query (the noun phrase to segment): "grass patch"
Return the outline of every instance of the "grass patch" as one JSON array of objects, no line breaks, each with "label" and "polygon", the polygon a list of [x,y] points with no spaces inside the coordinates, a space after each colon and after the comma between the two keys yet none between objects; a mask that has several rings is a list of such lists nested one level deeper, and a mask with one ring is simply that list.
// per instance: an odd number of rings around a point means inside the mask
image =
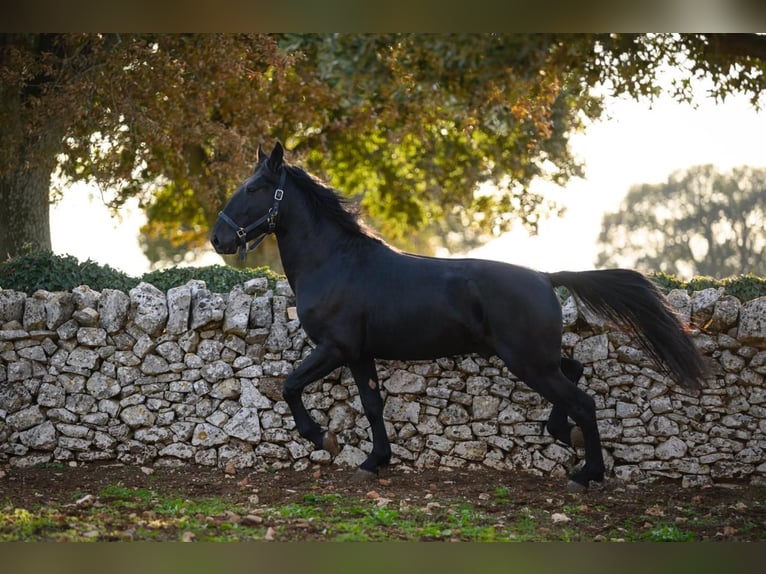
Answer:
[{"label": "grass patch", "polygon": [[764,539],[759,502],[737,509],[725,523],[706,505],[691,503],[665,508],[661,520],[653,513],[636,513],[629,518],[613,519],[609,507],[570,499],[544,499],[538,504],[523,505],[513,501],[513,492],[503,487],[488,490],[488,495],[474,499],[416,494],[401,498],[319,492],[294,493],[277,504],[251,503],[247,493],[196,497],[189,494],[165,491],[155,483],[140,487],[129,487],[119,483],[102,488],[89,497],[73,491],[58,502],[47,500],[33,501],[28,508],[16,508],[11,501],[0,502],[0,541],[179,541],[313,540],[332,541],[470,541],[477,542],[622,540],[626,541],[677,542],[716,539]]},{"label": "grass patch", "polygon": [[684,542],[697,540],[694,532],[685,531],[679,528],[675,525],[662,525],[647,532],[641,536],[641,539],[652,542]]}]

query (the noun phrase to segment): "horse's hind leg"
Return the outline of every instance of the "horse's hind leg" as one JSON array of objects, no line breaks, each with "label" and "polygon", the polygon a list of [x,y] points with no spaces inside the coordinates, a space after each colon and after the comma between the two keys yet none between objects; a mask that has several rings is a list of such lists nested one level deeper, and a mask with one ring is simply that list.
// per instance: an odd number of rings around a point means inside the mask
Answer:
[{"label": "horse's hind leg", "polygon": [[[577,448],[584,446],[584,441],[581,429],[568,421],[568,414],[563,404],[554,404],[545,427],[551,435],[556,439],[569,446]],[[561,370],[569,381],[576,385],[583,373],[583,365],[579,361],[565,357],[561,357]]]},{"label": "horse's hind leg", "polygon": [[383,416],[384,403],[382,398],[375,366],[374,360],[370,359],[349,364],[353,376],[359,391],[361,402],[366,416],[371,426],[373,445],[372,451],[367,458],[360,466],[356,476],[357,480],[376,476],[380,468],[389,464],[391,456],[391,450],[386,431]]},{"label": "horse's hind leg", "polygon": [[547,361],[544,355],[509,353],[498,353],[510,370],[515,373],[531,388],[539,393],[555,407],[557,420],[561,419],[562,413],[571,417],[583,432],[586,465],[569,476],[573,485],[580,489],[588,488],[590,481],[603,482],[605,469],[596,416],[595,402],[593,398],[574,384],[562,371],[559,362]]},{"label": "horse's hind leg", "polygon": [[327,375],[343,364],[341,357],[331,349],[320,345],[289,375],[285,381],[283,389],[283,396],[291,410],[298,431],[301,436],[311,441],[317,448],[327,450],[334,456],[338,454],[339,448],[335,435],[330,431],[324,431],[309,415],[302,400],[302,391],[311,383]]}]

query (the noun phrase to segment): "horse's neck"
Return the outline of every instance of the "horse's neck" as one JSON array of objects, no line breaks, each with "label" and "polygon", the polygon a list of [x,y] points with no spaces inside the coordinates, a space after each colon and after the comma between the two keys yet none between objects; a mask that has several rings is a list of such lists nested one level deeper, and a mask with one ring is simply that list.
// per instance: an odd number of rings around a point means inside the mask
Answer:
[{"label": "horse's neck", "polygon": [[299,279],[308,277],[326,267],[333,258],[341,256],[340,249],[344,241],[342,229],[328,222],[315,219],[303,213],[297,217],[291,212],[289,221],[285,222],[285,228],[276,232],[277,240],[283,268],[288,279],[293,287],[298,283]]}]

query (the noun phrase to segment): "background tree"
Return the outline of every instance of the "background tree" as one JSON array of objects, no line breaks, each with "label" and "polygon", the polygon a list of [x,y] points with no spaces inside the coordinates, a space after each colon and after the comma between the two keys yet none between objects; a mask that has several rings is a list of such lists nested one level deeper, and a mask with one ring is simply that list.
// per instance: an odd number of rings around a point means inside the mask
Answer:
[{"label": "background tree", "polygon": [[766,170],[749,167],[736,168],[729,173],[720,173],[710,164],[674,173],[665,183],[639,185],[630,189],[618,212],[604,215],[599,242],[600,249],[597,266],[627,266],[649,271],[661,271],[687,278],[697,274],[719,278],[750,273],[762,276],[766,273]]},{"label": "background tree", "polygon": [[[208,228],[224,200],[251,168],[257,144],[280,139],[292,150],[290,156],[356,199],[370,222],[398,245],[431,251],[437,243],[458,248],[504,231],[517,221],[534,228],[538,219],[558,209],[526,189],[539,176],[562,184],[582,171],[568,146],[568,137],[602,114],[601,102],[588,88],[607,83],[614,93],[653,97],[663,89],[659,70],[666,65],[685,70],[669,89],[680,100],[691,100],[690,76],[712,77],[713,96],[721,98],[732,92],[747,93],[757,105],[764,90],[764,37],[755,35],[555,35],[551,34],[373,35],[79,35],[14,34],[0,36],[0,157],[0,253],[14,255],[26,242],[50,248],[48,209],[50,174],[58,167],[65,180],[89,179],[99,184],[114,209],[136,196],[150,217],[141,239],[150,256],[171,260],[206,245]],[[495,193],[479,191],[484,182],[498,187]]]}]

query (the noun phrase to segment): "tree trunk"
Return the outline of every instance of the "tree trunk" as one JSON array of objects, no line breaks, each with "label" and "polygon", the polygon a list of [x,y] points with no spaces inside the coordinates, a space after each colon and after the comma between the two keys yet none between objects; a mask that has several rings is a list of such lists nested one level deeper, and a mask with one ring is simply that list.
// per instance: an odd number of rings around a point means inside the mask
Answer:
[{"label": "tree trunk", "polygon": [[0,262],[23,253],[27,247],[45,250],[51,250],[51,239],[49,215],[50,200],[49,195],[52,165],[43,164],[30,169],[20,168],[8,174],[0,175]]}]

